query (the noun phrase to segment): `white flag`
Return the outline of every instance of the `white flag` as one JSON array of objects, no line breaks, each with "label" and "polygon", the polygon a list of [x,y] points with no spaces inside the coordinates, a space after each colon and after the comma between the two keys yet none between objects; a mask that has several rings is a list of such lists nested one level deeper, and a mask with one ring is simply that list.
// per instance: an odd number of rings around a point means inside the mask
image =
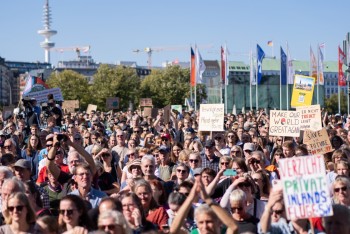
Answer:
[{"label": "white flag", "polygon": [[206,67],[203,60],[197,47],[196,48],[195,58],[196,60],[196,83],[199,84],[197,83],[201,84],[202,82],[202,75],[206,68]]}]

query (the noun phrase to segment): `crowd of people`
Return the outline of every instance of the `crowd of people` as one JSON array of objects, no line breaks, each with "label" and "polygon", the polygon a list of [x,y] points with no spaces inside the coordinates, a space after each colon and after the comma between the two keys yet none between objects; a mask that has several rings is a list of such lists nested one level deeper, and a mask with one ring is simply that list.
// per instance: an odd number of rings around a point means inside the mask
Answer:
[{"label": "crowd of people", "polygon": [[65,113],[59,125],[55,115],[47,117],[45,126],[36,124],[28,125],[25,121],[14,116],[5,121],[0,118],[0,224],[0,233],[63,233],[67,234],[98,233],[202,233],[346,233],[350,233],[350,182],[349,178],[350,140],[350,118],[323,113],[323,124],[327,129],[333,151],[324,155],[324,162],[327,169],[327,179],[333,203],[333,216],[308,219],[287,220],[282,187],[276,185],[280,179],[279,160],[292,157],[302,157],[309,154],[301,138],[269,136],[269,116],[262,110],[238,114],[225,114],[223,132],[209,133],[198,131],[200,113],[193,111],[172,112],[167,117],[161,110],[156,117],[144,116],[141,111],[125,111],[104,113],[100,111]]}]

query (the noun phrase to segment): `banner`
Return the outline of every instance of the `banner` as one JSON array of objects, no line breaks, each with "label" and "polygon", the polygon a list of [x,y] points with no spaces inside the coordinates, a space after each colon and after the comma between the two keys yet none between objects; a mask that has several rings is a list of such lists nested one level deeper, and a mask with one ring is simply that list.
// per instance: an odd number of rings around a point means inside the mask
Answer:
[{"label": "banner", "polygon": [[291,103],[291,107],[295,108],[298,106],[307,106],[311,105],[315,83],[315,78],[308,76],[295,75],[294,85],[293,87]]},{"label": "banner", "polygon": [[287,83],[287,56],[283,50],[281,46],[280,49],[281,62],[280,67],[281,65],[280,74],[280,85],[286,85]]},{"label": "banner", "polygon": [[269,135],[272,136],[284,136],[299,137],[300,135],[300,126],[299,128],[300,120],[300,112],[298,111],[287,111],[271,110],[270,113],[270,122]]},{"label": "banner", "polygon": [[321,49],[322,46],[320,44],[318,47],[318,81],[319,85],[324,85],[324,58],[323,53]]},{"label": "banner", "polygon": [[119,98],[117,97],[110,97],[106,99],[106,107],[108,110],[119,109]]},{"label": "banner", "polygon": [[332,146],[329,139],[327,131],[324,127],[320,131],[316,131],[306,130],[304,131],[303,142],[303,143],[307,145],[308,150],[311,155],[324,154],[333,151]]},{"label": "banner", "polygon": [[310,48],[310,69],[309,76],[314,77],[317,84],[317,66],[318,66],[316,58],[314,53],[313,52],[311,45]]},{"label": "banner", "polygon": [[223,131],[224,129],[224,104],[201,104],[200,106],[199,127],[199,131]]},{"label": "banner", "polygon": [[265,54],[261,47],[257,44],[257,84],[260,84],[261,83],[262,75],[262,62],[265,56]]},{"label": "banner", "polygon": [[38,104],[44,103],[48,101],[48,97],[47,99],[48,94],[53,94],[55,100],[58,101],[62,101],[64,100],[61,92],[60,88],[54,88],[52,89],[47,89],[40,91],[36,92],[32,92],[25,94],[23,94],[23,99],[24,97],[29,98],[34,98],[36,99]]},{"label": "banner", "polygon": [[79,107],[79,100],[65,100],[62,104],[62,109],[78,109]]},{"label": "banner", "polygon": [[338,47],[338,85],[341,86],[346,86],[346,78],[343,71],[343,65],[345,62],[346,57],[344,52],[342,51],[340,47]]},{"label": "banner", "polygon": [[91,111],[96,111],[97,109],[97,105],[89,104],[88,105],[86,113],[89,114],[91,114]]},{"label": "banner", "polygon": [[328,182],[326,179],[326,173],[323,155],[316,155],[314,156],[306,156],[281,159],[279,162],[279,169],[282,182],[285,208],[288,220],[301,219],[305,219],[315,217],[333,216],[332,203],[330,196]]},{"label": "banner", "polygon": [[321,130],[322,129],[322,125],[321,114],[320,105],[310,105],[312,106],[308,106],[298,107],[295,109],[298,111],[300,111],[300,130],[304,130],[309,129],[315,131]]},{"label": "banner", "polygon": [[151,107],[153,106],[152,102],[152,98],[140,98],[140,107]]}]

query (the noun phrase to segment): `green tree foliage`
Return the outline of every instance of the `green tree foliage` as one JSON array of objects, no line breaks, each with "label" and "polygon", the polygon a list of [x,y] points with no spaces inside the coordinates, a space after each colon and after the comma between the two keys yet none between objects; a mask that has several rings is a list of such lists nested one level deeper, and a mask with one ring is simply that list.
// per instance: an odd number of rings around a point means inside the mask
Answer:
[{"label": "green tree foliage", "polygon": [[46,83],[47,83],[50,88],[56,88],[56,87],[60,88],[64,99],[67,100],[79,100],[81,108],[86,108],[86,107],[90,100],[90,95],[88,82],[84,76],[77,73],[71,70],[66,70],[61,72],[53,72],[50,76]]},{"label": "green tree foliage", "polygon": [[[325,108],[328,113],[338,113],[338,94],[334,94],[329,97],[331,98],[325,99]],[[341,92],[340,95],[341,110],[341,114],[347,113],[347,99],[346,94],[343,93],[345,92]]]},{"label": "green tree foliage", "polygon": [[141,89],[140,93],[142,98],[152,98],[153,105],[160,108],[170,104],[180,104],[184,103],[184,99],[189,96],[190,86],[189,81],[190,73],[189,69],[183,69],[179,66],[170,66],[163,70],[152,70],[152,73],[144,79],[141,83]]},{"label": "green tree foliage", "polygon": [[138,102],[139,98],[140,79],[136,72],[135,68],[126,68],[121,66],[113,67],[105,64],[100,66],[97,72],[94,77],[94,81],[91,87],[91,92],[93,99],[93,103],[97,105],[99,108],[104,110],[107,97],[119,97],[120,101],[120,109],[126,109],[129,105],[129,101],[134,105]]}]

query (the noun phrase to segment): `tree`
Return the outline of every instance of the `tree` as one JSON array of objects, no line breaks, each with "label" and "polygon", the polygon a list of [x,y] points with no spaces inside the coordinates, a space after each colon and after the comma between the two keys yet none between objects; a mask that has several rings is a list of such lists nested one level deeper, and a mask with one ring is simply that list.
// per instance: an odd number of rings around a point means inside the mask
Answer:
[{"label": "tree", "polygon": [[65,70],[61,72],[53,72],[50,76],[46,82],[50,88],[56,88],[56,87],[60,88],[63,96],[64,100],[80,100],[80,107],[85,108],[89,103],[90,99],[90,95],[88,82],[86,78],[78,73],[71,70]]},{"label": "tree", "polygon": [[105,105],[107,97],[119,97],[120,102],[119,105],[121,109],[126,109],[129,105],[129,101],[134,105],[138,102],[140,83],[141,81],[134,68],[126,68],[122,66],[112,67],[106,64],[102,64],[99,68],[97,72],[94,77],[94,81],[91,87],[91,93],[93,97],[94,103],[101,109],[105,109]]},{"label": "tree", "polygon": [[189,69],[183,69],[179,66],[170,66],[163,70],[152,70],[152,73],[144,79],[141,83],[140,97],[147,98],[152,98],[153,105],[156,107],[163,107],[170,104],[180,104],[184,103],[185,98],[189,97],[190,86],[189,81],[190,73]]},{"label": "tree", "polygon": [[[334,94],[329,97],[331,98],[325,99],[325,108],[328,113],[338,113],[338,94]],[[340,95],[341,110],[341,114],[347,113],[347,98],[346,94],[343,93],[345,92],[341,92]]]}]

